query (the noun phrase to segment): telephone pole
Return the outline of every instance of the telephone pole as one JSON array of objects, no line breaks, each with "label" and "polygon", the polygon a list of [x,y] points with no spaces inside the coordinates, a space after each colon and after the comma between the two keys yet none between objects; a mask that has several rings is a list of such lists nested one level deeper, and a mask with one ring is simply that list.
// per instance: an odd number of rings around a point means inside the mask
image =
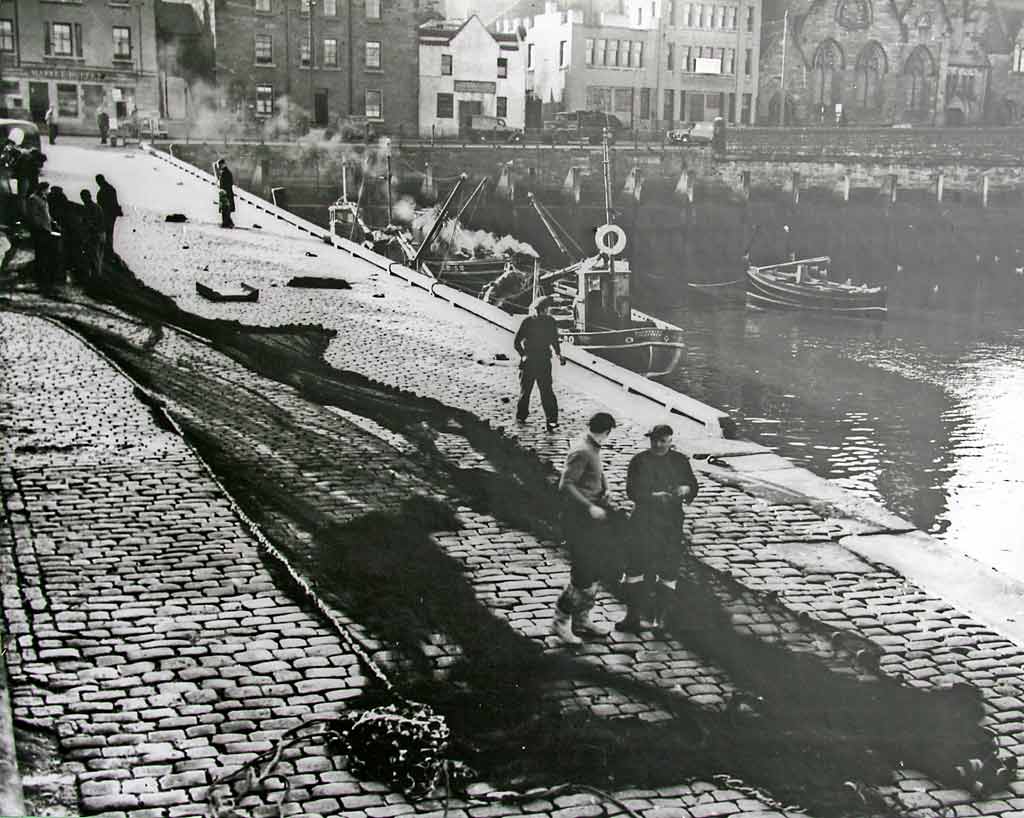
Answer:
[{"label": "telephone pole", "polygon": [[780,95],[779,118],[779,125],[784,127],[785,123],[786,93],[785,78],[786,56],[788,33],[788,19],[789,9],[787,8],[784,13],[784,23],[782,45],[782,55],[780,79]]}]

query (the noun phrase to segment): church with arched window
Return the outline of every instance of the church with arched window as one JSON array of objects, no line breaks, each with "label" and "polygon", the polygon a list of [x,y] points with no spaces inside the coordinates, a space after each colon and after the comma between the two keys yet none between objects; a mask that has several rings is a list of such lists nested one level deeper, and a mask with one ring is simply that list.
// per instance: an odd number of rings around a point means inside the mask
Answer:
[{"label": "church with arched window", "polygon": [[766,0],[762,33],[758,121],[765,124],[911,124],[944,125],[1021,122],[1024,116],[1024,14],[1012,8],[1003,8],[994,0],[778,0]]}]

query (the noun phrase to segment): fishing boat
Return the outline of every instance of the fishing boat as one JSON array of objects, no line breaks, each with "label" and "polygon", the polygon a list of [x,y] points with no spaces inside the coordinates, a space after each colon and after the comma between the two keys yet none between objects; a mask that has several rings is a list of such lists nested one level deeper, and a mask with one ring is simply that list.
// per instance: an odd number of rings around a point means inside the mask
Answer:
[{"label": "fishing boat", "polygon": [[850,282],[840,283],[829,279],[830,256],[813,258],[798,259],[778,264],[748,267],[746,275],[746,302],[748,308],[758,310],[779,309],[843,315],[864,318],[885,318],[887,311],[887,289],[883,286],[854,285]]}]

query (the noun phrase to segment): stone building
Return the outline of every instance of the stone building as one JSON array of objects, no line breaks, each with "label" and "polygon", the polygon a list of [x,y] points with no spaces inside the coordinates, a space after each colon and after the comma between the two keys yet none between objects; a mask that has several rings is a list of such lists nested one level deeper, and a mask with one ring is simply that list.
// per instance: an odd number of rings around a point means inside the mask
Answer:
[{"label": "stone building", "polygon": [[[973,0],[955,3],[938,0],[795,0],[788,5],[788,17],[765,24],[763,32],[759,119],[766,123],[824,123],[953,125],[1016,121],[1024,108],[1024,59],[1021,55],[1020,15],[1002,10],[995,3]],[[785,107],[779,85],[784,71]],[[772,12],[784,14],[784,6]]]},{"label": "stone building", "polygon": [[509,15],[502,19],[505,26],[523,26],[526,32],[528,93],[543,104],[546,115],[559,110],[601,110],[615,115],[628,126],[641,130],[660,130],[674,127],[681,122],[711,120],[720,115],[730,122],[751,123],[756,109],[760,44],[760,0],[727,0],[703,3],[678,0],[625,0],[613,3],[571,3],[565,8],[549,2],[544,12],[530,16]]},{"label": "stone building", "polygon": [[137,109],[140,115],[157,115],[159,102],[154,0],[81,0],[77,2],[26,2],[22,0],[0,0],[0,114],[42,120],[48,107],[53,104],[63,133],[97,133],[96,115],[100,109],[107,110],[115,124]]},{"label": "stone building", "polygon": [[437,21],[424,24],[419,31],[419,126],[421,135],[454,136],[465,130],[473,114],[484,114],[503,118],[508,126],[523,129],[525,113],[525,61],[518,37],[513,33],[501,33],[488,30],[475,14],[464,21]]},{"label": "stone building", "polygon": [[437,15],[431,0],[215,0],[215,30],[217,77],[224,106],[263,121],[281,115],[298,118],[307,117],[313,127],[343,127],[348,124],[370,123],[379,133],[417,133],[418,25]]}]

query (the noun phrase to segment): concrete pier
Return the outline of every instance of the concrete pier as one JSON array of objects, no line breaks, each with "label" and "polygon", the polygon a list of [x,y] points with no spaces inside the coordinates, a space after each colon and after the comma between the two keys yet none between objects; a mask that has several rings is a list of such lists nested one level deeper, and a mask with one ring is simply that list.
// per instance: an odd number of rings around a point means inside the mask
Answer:
[{"label": "concrete pier", "polygon": [[[298,389],[262,375],[189,333],[147,325],[90,303],[57,303],[19,294],[8,301],[0,323],[0,364],[8,375],[0,417],[6,429],[0,550],[7,560],[2,599],[9,632],[18,638],[8,657],[14,718],[55,730],[84,811],[112,815],[200,816],[215,776],[253,757],[303,718],[337,712],[370,681],[336,630],[278,587],[260,557],[260,544],[222,485],[190,445],[138,398],[150,390],[182,424],[223,423],[226,452],[237,468],[278,481],[339,524],[388,508],[414,491],[443,498],[450,489],[418,466],[410,443],[372,420],[311,403]],[[941,548],[906,522],[751,443],[710,435],[714,409],[681,402],[677,410],[611,380],[582,352],[556,374],[562,431],[549,435],[540,421],[514,425],[515,367],[507,361],[512,327],[501,318],[353,245],[326,246],[317,228],[240,193],[235,232],[218,229],[208,175],[142,152],[88,150],[71,144],[50,149],[46,178],[74,190],[100,171],[118,187],[127,217],[117,225],[116,250],[141,280],[192,314],[259,327],[318,325],[338,330],[323,355],[329,365],[394,389],[466,410],[542,464],[560,468],[569,440],[595,410],[611,411],[620,421],[605,456],[614,498],[622,503],[626,464],[652,423],[667,420],[698,469],[702,492],[689,511],[687,532],[696,561],[742,589],[733,596],[716,591],[737,632],[809,655],[839,675],[863,673],[829,631],[873,644],[880,654],[876,675],[924,690],[964,682],[982,692],[988,726],[1005,756],[1024,756],[1024,622],[1019,585]],[[551,652],[551,606],[569,571],[561,546],[466,506],[457,508],[459,529],[434,534],[435,546],[458,566],[478,602],[519,636]],[[578,661],[718,714],[743,687],[726,669],[674,638],[617,635],[586,647]],[[320,750],[285,755],[292,786],[286,814],[379,816],[437,812],[439,800],[411,804],[379,783],[359,781]],[[783,815],[784,808],[734,782],[681,780],[677,786],[615,793],[644,816]],[[1024,784],[981,797],[908,768],[896,771],[885,793],[901,808],[1013,817],[1024,810]],[[582,707],[601,718],[672,719],[661,705],[609,684],[586,695],[553,689],[564,711]],[[452,815],[590,815],[594,799],[563,797],[526,806],[452,803]],[[139,387],[85,338],[45,318],[69,320],[82,332],[127,338],[125,360],[165,375]],[[192,285],[199,271],[214,284],[230,285],[241,277],[262,291],[258,304],[215,304],[198,298]],[[401,649],[343,610],[334,610],[388,673],[402,668]],[[457,636],[440,631],[430,637],[432,668],[440,675],[461,653]],[[352,290],[297,291],[280,285],[296,274],[344,277]],[[450,436],[436,442],[447,461],[487,469],[487,458]],[[622,604],[602,591],[597,614],[607,624],[622,616]],[[187,243],[180,226],[162,221],[166,212],[187,212]],[[255,794],[243,806],[254,811],[266,803]],[[322,451],[299,444],[314,433]]]}]

